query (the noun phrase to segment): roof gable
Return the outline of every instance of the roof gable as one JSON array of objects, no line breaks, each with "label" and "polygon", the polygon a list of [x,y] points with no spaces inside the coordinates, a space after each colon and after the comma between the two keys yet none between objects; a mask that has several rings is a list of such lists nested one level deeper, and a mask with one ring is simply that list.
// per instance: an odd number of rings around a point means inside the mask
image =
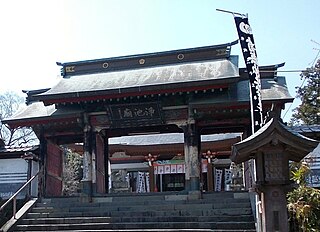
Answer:
[{"label": "roof gable", "polygon": [[183,49],[168,51],[124,56],[82,61],[62,63],[57,62],[57,65],[62,66],[62,76],[67,78],[71,76],[97,73],[129,70],[159,66],[188,63],[192,62],[226,58],[230,57],[231,46],[237,44],[238,40],[229,43],[211,46]]},{"label": "roof gable", "polygon": [[257,153],[260,148],[269,144],[274,143],[281,143],[285,145],[287,151],[289,151],[290,155],[289,159],[295,161],[299,161],[310,152],[317,146],[319,142],[315,140],[306,137],[294,131],[287,127],[278,120],[273,118],[267,123],[259,130],[255,133],[244,140],[240,142],[235,144],[232,149],[232,153],[231,158],[234,162],[238,163],[243,162],[250,159],[253,155]]}]

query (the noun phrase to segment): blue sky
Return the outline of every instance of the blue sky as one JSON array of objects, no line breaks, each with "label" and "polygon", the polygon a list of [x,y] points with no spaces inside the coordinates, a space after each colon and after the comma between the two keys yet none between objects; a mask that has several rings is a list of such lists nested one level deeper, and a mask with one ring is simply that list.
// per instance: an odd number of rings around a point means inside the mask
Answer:
[{"label": "blue sky", "polygon": [[[246,0],[138,0],[44,0],[0,0],[0,57],[1,79],[0,92],[11,90],[20,93],[22,89],[35,89],[51,87],[60,80],[60,69],[54,62],[63,62],[119,56],[211,45],[226,43],[236,40],[237,36],[232,15],[216,11],[217,8],[248,14],[250,23],[252,27],[258,53],[259,65],[268,65],[286,62],[286,66],[280,70],[300,70],[310,66],[319,51],[314,49],[320,47],[310,40],[320,41],[319,19],[320,1],[316,0],[301,1],[295,0],[268,1]],[[302,82],[298,73],[285,73],[290,93],[295,97],[295,86],[300,86]],[[240,56],[240,66],[243,67],[243,60],[240,50],[240,45],[232,47],[232,54]],[[300,102],[296,101],[291,108],[291,110]]]}]

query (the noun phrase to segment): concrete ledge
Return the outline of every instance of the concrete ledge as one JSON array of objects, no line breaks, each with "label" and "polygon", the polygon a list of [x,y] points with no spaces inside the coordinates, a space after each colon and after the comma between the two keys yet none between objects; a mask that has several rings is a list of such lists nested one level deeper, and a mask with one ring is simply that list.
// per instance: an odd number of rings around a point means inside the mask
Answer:
[{"label": "concrete ledge", "polygon": [[249,198],[248,192],[237,192],[235,193],[234,194],[234,198],[237,199],[245,199]]},{"label": "concrete ledge", "polygon": [[0,228],[0,231],[3,232],[12,231],[14,225],[23,217],[36,202],[37,200],[37,198],[33,198],[27,202],[16,214],[16,218],[12,217],[11,219]]},{"label": "concrete ledge", "polygon": [[113,197],[93,197],[92,200],[93,203],[108,203],[113,202]]},{"label": "concrete ledge", "polygon": [[196,200],[201,199],[201,192],[197,190],[198,191],[189,191],[188,196],[188,200]]},{"label": "concrete ledge", "polygon": [[166,201],[173,201],[186,200],[188,199],[188,195],[166,195],[165,198]]}]

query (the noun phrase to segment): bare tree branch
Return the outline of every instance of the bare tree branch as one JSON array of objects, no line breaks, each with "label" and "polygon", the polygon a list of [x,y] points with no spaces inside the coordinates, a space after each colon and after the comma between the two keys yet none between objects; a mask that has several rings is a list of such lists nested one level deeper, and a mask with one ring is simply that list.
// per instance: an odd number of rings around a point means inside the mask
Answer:
[{"label": "bare tree branch", "polygon": [[1,120],[11,117],[24,103],[24,99],[16,94],[12,92],[6,92],[0,96],[0,138],[5,141],[6,146],[16,146],[29,145],[34,144],[39,142],[35,134],[31,128],[23,127],[15,128],[11,128],[7,125],[2,123]]}]

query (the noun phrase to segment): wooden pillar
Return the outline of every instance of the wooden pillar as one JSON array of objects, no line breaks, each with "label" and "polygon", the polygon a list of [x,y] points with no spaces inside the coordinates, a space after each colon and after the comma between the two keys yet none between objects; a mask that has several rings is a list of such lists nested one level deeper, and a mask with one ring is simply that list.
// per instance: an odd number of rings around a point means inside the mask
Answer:
[{"label": "wooden pillar", "polygon": [[109,172],[110,174],[111,170],[109,170],[109,145],[108,140],[109,142],[107,135],[105,135],[104,137],[103,135],[104,147],[104,160],[105,176],[105,192],[108,193],[109,193]]},{"label": "wooden pillar", "polygon": [[105,161],[105,136],[100,132],[97,131],[92,134],[92,184],[93,194],[102,194],[106,193],[106,171],[107,167]]},{"label": "wooden pillar", "polygon": [[185,164],[185,189],[188,191],[200,191],[200,169],[199,146],[199,137],[198,132],[197,132],[195,123],[189,123],[185,126],[183,126],[184,134],[184,142]]},{"label": "wooden pillar", "polygon": [[208,191],[211,192],[213,191],[213,166],[211,162],[208,162],[207,169],[207,183]]},{"label": "wooden pillar", "polygon": [[92,131],[91,135],[90,136],[90,140],[89,144],[91,144],[91,170],[92,188],[92,195],[96,194],[97,192],[97,169],[98,171],[97,164],[97,155],[98,157],[97,140],[98,132]]},{"label": "wooden pillar", "polygon": [[39,169],[38,186],[38,197],[40,198],[44,196],[45,196],[46,182],[45,184],[46,170],[46,160],[47,146],[47,142],[44,136],[44,129],[42,125],[40,133],[40,154]]},{"label": "wooden pillar", "polygon": [[150,192],[156,192],[154,191],[155,189],[154,174],[154,168],[153,166],[149,166],[149,180]]},{"label": "wooden pillar", "polygon": [[81,195],[82,201],[91,201],[92,193],[92,156],[91,141],[92,137],[91,126],[87,123],[84,128],[84,144],[83,165],[83,176],[82,183],[81,187],[82,187]]}]

